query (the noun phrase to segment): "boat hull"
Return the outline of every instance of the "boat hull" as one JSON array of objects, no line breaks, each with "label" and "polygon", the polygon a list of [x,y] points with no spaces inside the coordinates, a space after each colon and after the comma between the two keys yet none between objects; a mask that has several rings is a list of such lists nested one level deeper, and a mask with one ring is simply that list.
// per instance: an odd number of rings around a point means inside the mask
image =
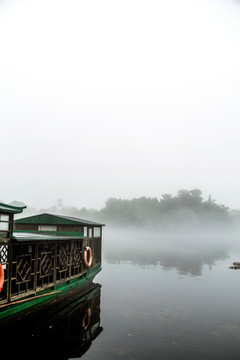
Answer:
[{"label": "boat hull", "polygon": [[80,277],[61,283],[37,293],[33,296],[22,299],[12,303],[8,304],[1,305],[0,310],[0,327],[5,325],[7,321],[8,322],[12,320],[18,320],[44,308],[45,307],[50,307],[55,306],[56,302],[67,300],[70,295],[77,293],[81,296],[89,285],[91,284],[94,278],[101,270],[101,265],[99,264],[91,269],[86,273]]}]

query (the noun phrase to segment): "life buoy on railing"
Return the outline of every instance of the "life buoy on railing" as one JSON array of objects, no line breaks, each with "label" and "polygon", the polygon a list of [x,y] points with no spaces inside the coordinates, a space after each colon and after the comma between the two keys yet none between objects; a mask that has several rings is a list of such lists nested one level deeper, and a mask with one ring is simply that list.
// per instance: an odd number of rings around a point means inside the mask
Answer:
[{"label": "life buoy on railing", "polygon": [[85,250],[84,248],[83,257],[85,267],[89,267],[88,268],[92,265],[92,251],[90,247],[88,246],[86,246]]},{"label": "life buoy on railing", "polygon": [[1,293],[4,283],[4,270],[1,264],[0,265],[0,293]]},{"label": "life buoy on railing", "polygon": [[[91,308],[88,308],[86,311],[85,315],[82,321],[82,326],[85,330],[89,327],[91,318]],[[87,323],[86,321],[87,318]]]}]

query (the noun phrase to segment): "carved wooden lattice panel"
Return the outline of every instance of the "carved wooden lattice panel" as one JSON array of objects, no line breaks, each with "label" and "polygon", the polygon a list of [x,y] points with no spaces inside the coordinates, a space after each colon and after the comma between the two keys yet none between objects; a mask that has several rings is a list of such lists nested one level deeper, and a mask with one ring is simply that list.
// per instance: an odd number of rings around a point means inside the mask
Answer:
[{"label": "carved wooden lattice panel", "polygon": [[2,245],[4,246],[0,246],[0,263],[3,264],[7,263],[8,259],[8,246],[6,245]]},{"label": "carved wooden lattice panel", "polygon": [[61,248],[59,256],[59,267],[60,271],[63,271],[67,270],[68,264],[68,252],[66,248]]},{"label": "carved wooden lattice panel", "polygon": [[43,252],[41,253],[40,264],[40,277],[43,277],[48,276],[52,274],[52,252]]},{"label": "carved wooden lattice panel", "polygon": [[81,249],[79,248],[75,248],[74,250],[73,248],[72,255],[72,264],[74,268],[80,267],[81,263]]},{"label": "carved wooden lattice panel", "polygon": [[16,275],[16,284],[25,283],[31,280],[31,263],[32,259],[31,255],[23,255],[21,256],[17,256]]}]

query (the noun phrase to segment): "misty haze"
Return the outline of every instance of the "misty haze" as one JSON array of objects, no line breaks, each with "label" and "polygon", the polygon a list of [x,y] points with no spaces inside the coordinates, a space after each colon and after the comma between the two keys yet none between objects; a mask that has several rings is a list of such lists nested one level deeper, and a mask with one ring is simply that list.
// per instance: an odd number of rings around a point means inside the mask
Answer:
[{"label": "misty haze", "polygon": [[[0,124],[1,184],[0,207],[16,211],[15,220],[37,216],[43,214],[58,215],[68,221],[82,222],[81,241],[91,238],[91,245],[102,233],[102,243],[97,243],[101,264],[93,283],[94,293],[78,299],[78,304],[67,301],[61,311],[34,317],[34,322],[18,322],[6,341],[6,356],[10,358],[16,349],[20,357],[36,359],[44,348],[44,359],[127,360],[193,360],[238,360],[240,345],[240,188],[239,184],[240,122],[240,2],[236,0],[172,0],[72,1],[57,0],[1,0],[0,5]],[[5,238],[0,245],[0,271],[3,263],[2,278],[0,272],[0,335],[6,334],[1,320],[1,311],[9,300],[11,309],[11,290],[18,291],[20,303],[24,302],[23,286],[35,296],[38,282],[58,292],[54,282],[61,282],[66,273],[65,266],[76,274],[84,262],[91,268],[89,252],[71,237],[76,236],[72,229],[66,235],[72,243],[65,248],[61,243],[63,235],[54,224],[44,224],[43,239],[60,235],[58,248],[43,241],[42,253],[29,242],[18,243],[16,221],[12,241],[17,250],[11,250]],[[0,214],[1,233],[7,236],[14,223]],[[40,227],[33,227],[30,235],[38,239]],[[9,299],[1,298],[2,285]],[[98,236],[94,236],[94,224],[98,224]],[[12,289],[10,283],[11,275],[17,285]],[[73,280],[65,277],[67,286]]]}]

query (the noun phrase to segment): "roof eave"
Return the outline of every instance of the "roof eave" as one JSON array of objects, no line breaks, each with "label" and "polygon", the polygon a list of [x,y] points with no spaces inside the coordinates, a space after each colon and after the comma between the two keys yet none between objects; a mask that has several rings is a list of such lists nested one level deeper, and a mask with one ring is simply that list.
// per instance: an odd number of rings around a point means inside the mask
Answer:
[{"label": "roof eave", "polygon": [[6,212],[15,214],[22,213],[22,211],[28,206],[16,207],[18,206],[9,205],[4,203],[0,203],[0,211],[2,212]]}]

